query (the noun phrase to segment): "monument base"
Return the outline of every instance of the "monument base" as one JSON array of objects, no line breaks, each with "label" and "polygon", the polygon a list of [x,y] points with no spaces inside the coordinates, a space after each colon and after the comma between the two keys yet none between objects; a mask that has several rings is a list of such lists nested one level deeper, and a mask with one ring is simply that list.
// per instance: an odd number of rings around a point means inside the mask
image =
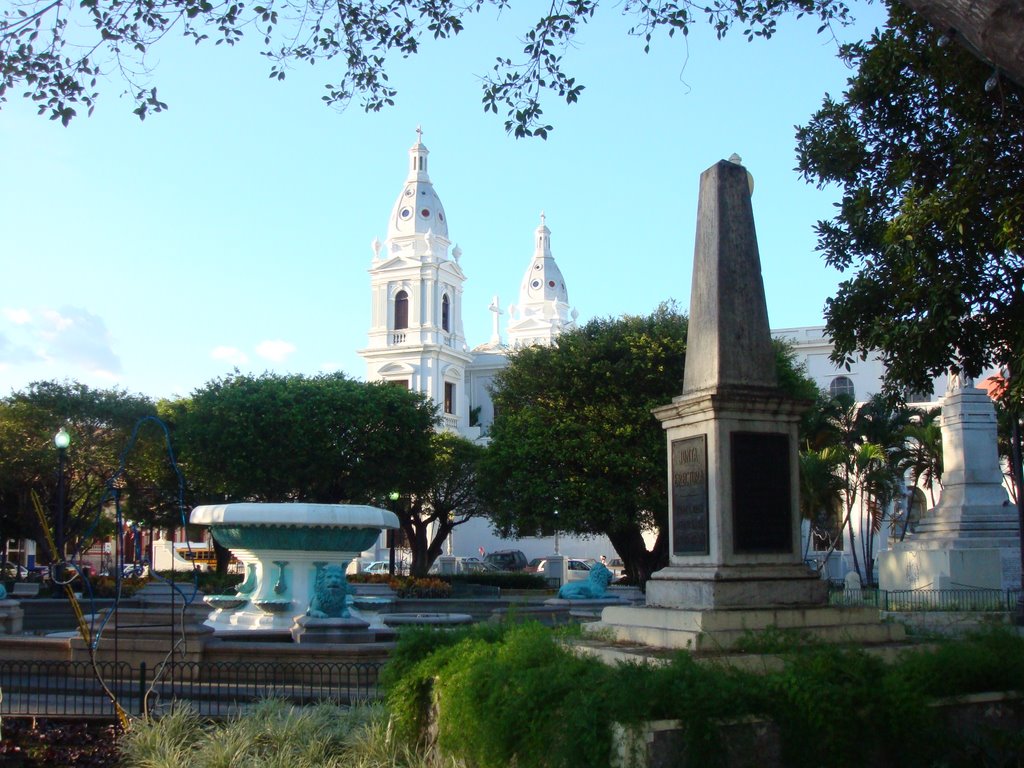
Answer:
[{"label": "monument base", "polygon": [[757,607],[787,607],[823,605],[827,602],[827,583],[801,563],[797,564],[776,563],[778,564],[748,565],[671,566],[655,573],[647,584],[646,604],[651,607],[696,610],[748,608]]},{"label": "monument base", "polygon": [[1002,591],[1003,587],[1003,551],[997,548],[966,548],[962,549],[924,549],[882,552],[879,558],[879,587],[886,591],[923,589],[930,590],[986,589]]},{"label": "monument base", "polygon": [[605,608],[600,621],[583,625],[584,633],[610,633],[616,641],[634,643],[662,649],[680,649],[709,653],[732,651],[740,641],[770,629],[788,631],[829,643],[882,644],[900,642],[906,637],[903,624],[881,622],[878,609],[863,607],[820,606],[800,608],[754,608],[730,610],[687,610],[646,606],[614,606]]}]

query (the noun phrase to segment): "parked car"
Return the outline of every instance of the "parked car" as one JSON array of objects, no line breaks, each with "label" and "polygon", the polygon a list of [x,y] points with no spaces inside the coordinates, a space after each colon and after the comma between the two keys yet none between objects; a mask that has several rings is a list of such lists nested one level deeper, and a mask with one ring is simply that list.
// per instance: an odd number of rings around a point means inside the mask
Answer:
[{"label": "parked car", "polygon": [[28,569],[18,564],[8,561],[4,562],[0,571],[4,579],[15,579],[22,580],[27,578],[29,574]]},{"label": "parked car", "polygon": [[474,573],[497,572],[502,569],[500,569],[492,563],[486,561],[481,561],[474,558],[470,559],[468,558],[459,563],[459,573]]},{"label": "parked car", "polygon": [[544,563],[545,563],[545,558],[541,557],[537,557],[530,560],[526,567],[522,570],[527,573],[537,573],[541,571]]},{"label": "parked car", "polygon": [[484,557],[484,561],[494,566],[497,570],[517,572],[524,570],[528,563],[527,559],[521,550],[500,550],[489,553]]},{"label": "parked car", "polygon": [[363,573],[378,575],[388,575],[390,572],[390,565],[388,561],[374,561],[362,569]]},{"label": "parked car", "polygon": [[[591,564],[584,559],[570,558],[567,561],[567,581],[579,581],[588,579],[591,568]],[[532,572],[540,575],[544,575],[547,563],[546,558],[536,558],[527,566],[535,568]]]}]

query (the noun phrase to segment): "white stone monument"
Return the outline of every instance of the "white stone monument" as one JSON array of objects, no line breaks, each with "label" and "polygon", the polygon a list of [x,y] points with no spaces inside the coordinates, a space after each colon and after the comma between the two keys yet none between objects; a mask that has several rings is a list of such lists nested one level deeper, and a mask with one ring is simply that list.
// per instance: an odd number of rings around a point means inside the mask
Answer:
[{"label": "white stone monument", "polygon": [[887,552],[881,553],[879,561],[879,584],[885,590],[930,589],[1007,589],[1021,586],[1020,532],[1017,508],[1011,503],[1003,486],[998,454],[996,416],[994,406],[987,394],[962,375],[951,374],[942,407],[942,431],[943,463],[942,490],[938,505],[926,513],[913,532]]},{"label": "white stone monument", "polygon": [[876,609],[825,607],[827,585],[802,563],[798,498],[797,426],[801,413],[811,404],[795,400],[778,389],[751,204],[749,173],[736,162],[721,161],[701,175],[685,374],[681,395],[654,412],[667,431],[668,453],[670,567],[656,573],[647,584],[646,606],[605,607],[601,621],[587,628],[611,632],[617,639],[657,647],[712,651],[727,650],[746,634],[772,627],[805,631],[823,640],[885,642],[902,638],[903,627],[880,623]]}]

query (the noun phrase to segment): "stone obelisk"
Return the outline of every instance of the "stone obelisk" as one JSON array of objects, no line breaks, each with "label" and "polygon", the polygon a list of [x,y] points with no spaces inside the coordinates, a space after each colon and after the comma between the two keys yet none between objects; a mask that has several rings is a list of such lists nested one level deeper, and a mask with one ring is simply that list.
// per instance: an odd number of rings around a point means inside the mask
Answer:
[{"label": "stone obelisk", "polygon": [[593,629],[608,630],[619,639],[660,647],[725,650],[746,633],[773,627],[807,630],[821,639],[885,642],[901,636],[902,629],[880,624],[876,610],[826,608],[827,585],[804,565],[801,554],[798,491],[797,429],[800,416],[811,404],[792,398],[778,389],[747,171],[736,162],[720,161],[701,175],[685,373],[681,395],[654,411],[666,430],[668,454],[670,565],[648,581],[644,607],[608,607]]}]

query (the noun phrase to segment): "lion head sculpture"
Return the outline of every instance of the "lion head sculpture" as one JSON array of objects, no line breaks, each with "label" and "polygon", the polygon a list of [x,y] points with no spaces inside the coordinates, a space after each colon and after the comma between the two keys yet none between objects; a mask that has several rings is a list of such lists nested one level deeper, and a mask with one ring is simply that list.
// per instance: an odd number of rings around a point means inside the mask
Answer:
[{"label": "lion head sculpture", "polygon": [[341,566],[332,564],[318,567],[313,598],[307,611],[307,615],[316,618],[346,618],[350,616],[347,604],[347,596],[353,592],[347,581],[344,570]]}]

